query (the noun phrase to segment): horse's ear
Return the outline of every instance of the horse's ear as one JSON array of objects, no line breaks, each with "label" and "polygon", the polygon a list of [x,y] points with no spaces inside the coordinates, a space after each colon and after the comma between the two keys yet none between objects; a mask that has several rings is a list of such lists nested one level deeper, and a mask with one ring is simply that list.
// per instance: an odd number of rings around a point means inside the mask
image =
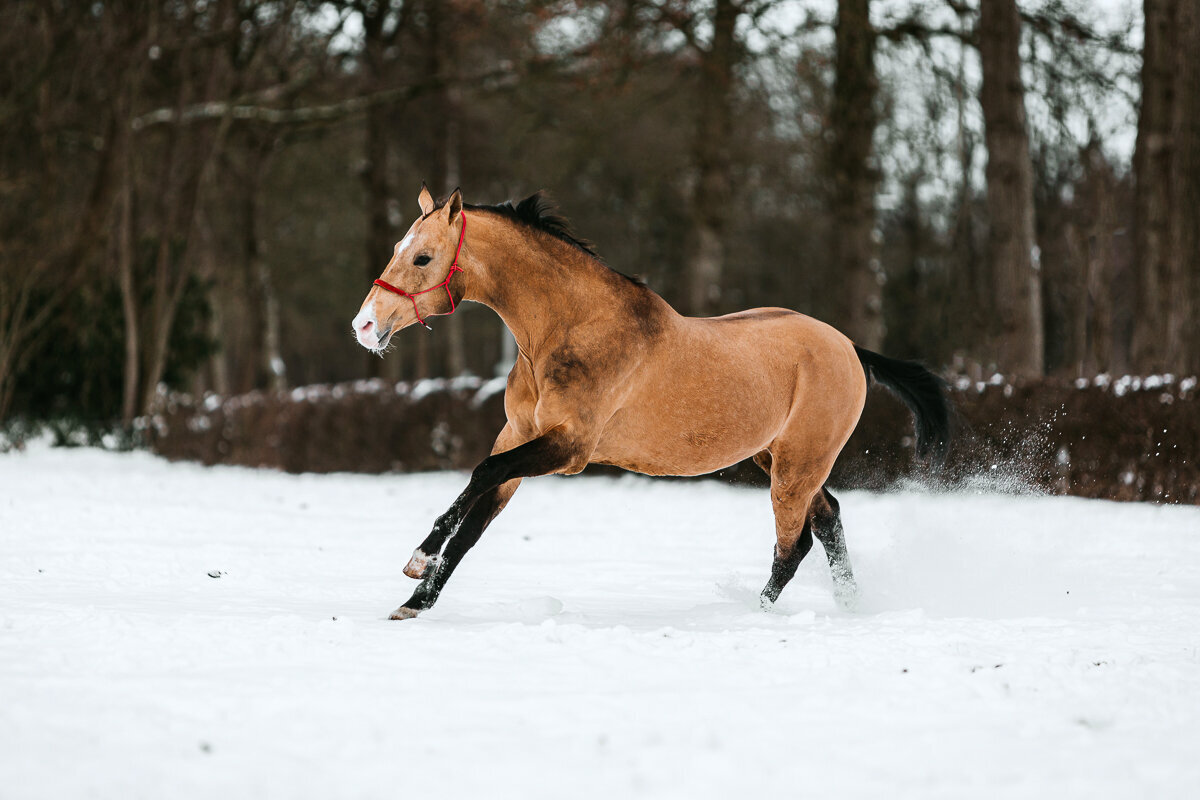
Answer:
[{"label": "horse's ear", "polygon": [[419,194],[418,201],[420,207],[423,215],[427,216],[434,210],[435,202],[426,184],[422,181],[421,189]]},{"label": "horse's ear", "polygon": [[449,198],[446,204],[448,211],[448,223],[452,224],[457,218],[461,212],[463,204],[461,190],[457,187]]}]

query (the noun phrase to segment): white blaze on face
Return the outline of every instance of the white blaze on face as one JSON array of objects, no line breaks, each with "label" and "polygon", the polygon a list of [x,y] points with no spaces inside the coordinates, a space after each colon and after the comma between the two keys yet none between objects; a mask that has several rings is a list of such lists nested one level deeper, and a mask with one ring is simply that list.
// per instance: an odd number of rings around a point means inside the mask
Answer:
[{"label": "white blaze on face", "polygon": [[412,243],[415,237],[415,230],[411,231],[396,245],[394,257],[398,259],[408,248]]}]

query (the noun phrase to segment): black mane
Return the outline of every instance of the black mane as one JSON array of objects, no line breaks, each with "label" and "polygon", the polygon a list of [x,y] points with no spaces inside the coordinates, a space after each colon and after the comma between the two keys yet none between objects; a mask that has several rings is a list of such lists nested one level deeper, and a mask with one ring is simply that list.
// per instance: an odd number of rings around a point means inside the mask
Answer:
[{"label": "black mane", "polygon": [[488,211],[549,234],[573,246],[596,259],[601,260],[592,243],[575,235],[569,220],[559,213],[556,206],[541,190],[514,204],[510,201],[492,205],[476,205],[466,204],[466,208],[473,210]]},{"label": "black mane", "polygon": [[[642,279],[623,273],[608,266],[598,254],[591,242],[576,236],[568,219],[558,212],[556,205],[541,190],[514,204],[513,200],[491,205],[464,204],[465,209],[493,213],[517,223],[546,233],[576,248],[592,258],[615,274],[639,286],[647,285]],[[448,197],[438,202],[434,208],[441,208],[448,201]]]}]

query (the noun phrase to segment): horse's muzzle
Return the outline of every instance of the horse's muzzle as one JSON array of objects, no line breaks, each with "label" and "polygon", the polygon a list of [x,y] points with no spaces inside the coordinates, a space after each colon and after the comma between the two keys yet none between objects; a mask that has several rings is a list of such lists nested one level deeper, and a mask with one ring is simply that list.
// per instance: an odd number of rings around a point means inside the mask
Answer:
[{"label": "horse's muzzle", "polygon": [[380,350],[385,349],[393,333],[393,326],[389,324],[389,325],[378,328],[376,332],[378,344],[375,349]]}]

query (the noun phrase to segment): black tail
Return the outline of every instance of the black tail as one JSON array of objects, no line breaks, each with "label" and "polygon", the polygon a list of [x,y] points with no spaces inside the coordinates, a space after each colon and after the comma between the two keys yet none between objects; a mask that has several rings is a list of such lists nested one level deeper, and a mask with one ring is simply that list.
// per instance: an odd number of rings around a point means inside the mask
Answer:
[{"label": "black tail", "polygon": [[894,392],[914,414],[917,453],[922,459],[932,455],[936,464],[943,463],[949,447],[951,435],[950,418],[950,407],[946,397],[946,383],[917,362],[889,358],[856,346],[854,347],[867,375],[868,383],[873,379]]}]

